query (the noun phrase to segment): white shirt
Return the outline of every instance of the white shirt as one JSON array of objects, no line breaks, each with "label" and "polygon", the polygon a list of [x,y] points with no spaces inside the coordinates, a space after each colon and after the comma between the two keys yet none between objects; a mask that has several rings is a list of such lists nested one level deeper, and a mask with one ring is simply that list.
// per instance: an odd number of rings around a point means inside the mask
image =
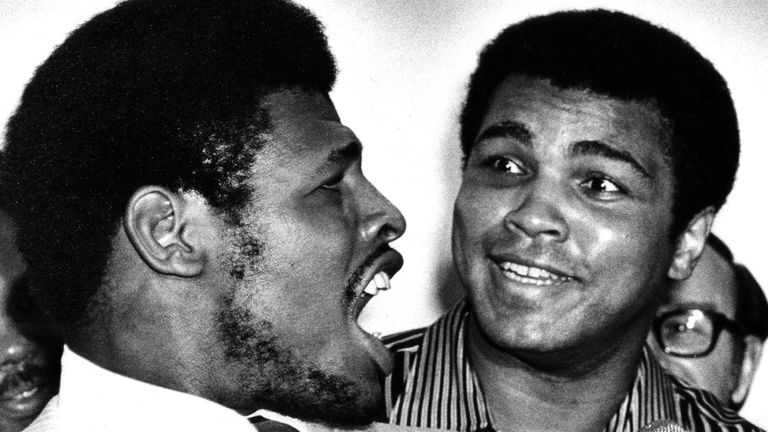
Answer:
[{"label": "white shirt", "polygon": [[[117,432],[170,431],[199,432],[253,432],[257,430],[244,415],[207,399],[143,382],[109,371],[74,353],[65,345],[61,361],[62,365],[60,391],[46,406],[41,415],[23,432]],[[348,428],[339,429],[315,423],[311,423],[266,410],[259,410],[247,417],[259,416],[287,424],[302,432],[356,432]],[[426,430],[377,423],[355,430],[361,432],[409,432]]]},{"label": "white shirt", "polygon": [[65,346],[61,362],[62,366],[60,392],[49,403],[41,415],[26,431],[44,432],[53,431],[107,431],[111,432],[168,431],[210,432],[215,431],[255,432],[255,428],[246,418],[235,411],[203,398],[150,384],[108,371],[71,351]]}]

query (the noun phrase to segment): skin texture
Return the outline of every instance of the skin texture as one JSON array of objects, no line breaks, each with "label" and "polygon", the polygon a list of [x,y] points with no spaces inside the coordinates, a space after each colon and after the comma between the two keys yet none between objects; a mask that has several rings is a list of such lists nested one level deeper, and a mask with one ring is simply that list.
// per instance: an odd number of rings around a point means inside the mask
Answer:
[{"label": "skin texture", "polygon": [[[752,335],[742,337],[724,329],[720,334],[714,347],[709,354],[695,358],[676,357],[665,353],[654,337],[649,334],[648,343],[656,357],[666,370],[687,384],[710,391],[725,405],[740,407],[744,402],[759,362],[762,345],[760,339]],[[675,283],[669,293],[668,299],[659,309],[659,313],[686,308],[694,308],[719,312],[734,321],[736,313],[736,302],[737,288],[735,274],[732,265],[711,247],[707,246],[696,268],[688,279]]]},{"label": "skin texture", "polygon": [[9,313],[10,308],[9,301],[13,284],[22,274],[24,267],[20,256],[13,243],[13,228],[10,220],[4,212],[0,210],[0,430],[8,432],[20,431],[33,420],[57,390],[55,376],[58,372],[58,358],[43,345],[31,337],[31,331],[39,330],[34,323],[22,323],[13,318]]},{"label": "skin texture", "polygon": [[[357,311],[351,303],[381,265],[395,265],[390,255],[378,255],[381,246],[401,235],[405,227],[403,216],[361,175],[360,143],[353,133],[340,123],[334,106],[322,95],[284,92],[274,95],[269,101],[274,127],[271,142],[255,163],[254,198],[240,229],[228,230],[227,240],[240,247],[223,255],[224,267],[236,284],[221,315],[222,330],[228,345],[228,359],[240,366],[237,373],[250,397],[261,397],[266,386],[274,395],[269,403],[273,409],[286,409],[309,416],[346,417],[361,422],[371,418],[381,405],[379,381],[383,372],[389,372],[389,354],[356,324]],[[253,379],[252,372],[258,365],[264,339],[272,340],[276,353],[271,364],[259,367],[261,378]],[[257,241],[260,254],[254,254],[250,239]],[[242,268],[244,272],[242,279],[237,275]]]},{"label": "skin texture", "polygon": [[[136,191],[128,204],[123,228],[116,239],[108,286],[101,290],[98,302],[110,311],[100,314],[99,335],[73,347],[108,369],[151,383],[202,396],[246,414],[263,407],[308,420],[338,424],[369,423],[383,409],[380,381],[391,367],[390,354],[382,344],[359,327],[355,320],[368,298],[361,291],[379,270],[392,275],[403,265],[400,255],[385,246],[403,234],[405,223],[401,213],[370,184],[361,172],[361,147],[353,132],[342,124],[327,94],[287,89],[265,97],[273,127],[250,170],[248,181],[254,194],[235,220],[211,207],[198,193],[148,186]],[[174,367],[157,368],[158,363]]]},{"label": "skin texture", "polygon": [[[666,135],[660,116],[652,104],[620,101],[578,90],[562,90],[545,81],[512,75],[498,86],[468,157],[454,212],[453,250],[455,263],[472,305],[469,351],[487,395],[495,423],[509,430],[593,430],[602,428],[631,384],[636,370],[625,365],[636,363],[651,320],[665,286],[667,275],[686,277],[700,237],[708,232],[711,216],[691,225],[696,241],[670,242],[673,177],[663,151]],[[501,270],[506,262],[534,266],[559,276],[556,281],[539,275],[526,281]]]}]

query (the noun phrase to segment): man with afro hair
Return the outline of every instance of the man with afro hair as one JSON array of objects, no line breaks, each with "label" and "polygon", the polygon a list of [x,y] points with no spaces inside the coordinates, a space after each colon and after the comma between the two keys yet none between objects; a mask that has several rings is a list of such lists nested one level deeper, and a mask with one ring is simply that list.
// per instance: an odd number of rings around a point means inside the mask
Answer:
[{"label": "man with afro hair", "polygon": [[399,211],[372,186],[361,172],[361,143],[341,122],[328,95],[337,74],[320,22],[310,12],[285,0],[128,0],[82,24],[37,70],[7,128],[7,166],[2,175],[10,189],[19,245],[29,269],[29,284],[34,298],[61,328],[65,342],[60,390],[29,430],[82,431],[243,431],[273,427],[266,418],[281,419],[304,431],[308,424],[351,427],[367,424],[384,411],[380,382],[391,369],[391,356],[381,342],[358,327],[357,317],[371,296],[389,287],[389,278],[401,268],[402,258],[387,245],[402,234],[406,225]]}]

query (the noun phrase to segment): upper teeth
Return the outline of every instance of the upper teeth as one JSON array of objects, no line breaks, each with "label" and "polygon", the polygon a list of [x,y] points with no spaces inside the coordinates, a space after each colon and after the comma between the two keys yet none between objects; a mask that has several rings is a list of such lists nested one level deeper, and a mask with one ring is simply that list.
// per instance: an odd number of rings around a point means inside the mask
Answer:
[{"label": "upper teeth", "polygon": [[574,278],[555,275],[542,268],[535,267],[531,267],[520,264],[508,262],[502,262],[500,265],[504,272],[509,278],[519,282],[540,285],[551,285],[557,283],[571,281]]},{"label": "upper teeth", "polygon": [[381,290],[388,290],[390,287],[390,279],[386,272],[380,271],[374,275],[373,279],[367,284],[363,291],[368,294],[374,296]]}]

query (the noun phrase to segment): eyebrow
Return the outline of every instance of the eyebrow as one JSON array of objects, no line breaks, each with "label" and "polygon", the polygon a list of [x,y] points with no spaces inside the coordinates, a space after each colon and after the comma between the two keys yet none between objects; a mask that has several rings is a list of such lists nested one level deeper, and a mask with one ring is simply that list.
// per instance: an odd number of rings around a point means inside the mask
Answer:
[{"label": "eyebrow", "polygon": [[577,142],[573,144],[570,150],[571,155],[590,155],[599,156],[625,163],[630,165],[642,175],[647,178],[652,178],[649,172],[628,152],[614,148],[604,142],[591,140]]},{"label": "eyebrow", "polygon": [[478,143],[485,140],[497,138],[513,138],[528,146],[532,144],[535,135],[523,124],[515,121],[503,121],[491,125],[482,132],[476,141]]},{"label": "eyebrow", "polygon": [[334,166],[342,162],[358,159],[362,156],[362,145],[359,141],[355,140],[342,147],[334,149],[330,152],[321,166],[317,169],[317,173],[322,173],[330,169]]}]

